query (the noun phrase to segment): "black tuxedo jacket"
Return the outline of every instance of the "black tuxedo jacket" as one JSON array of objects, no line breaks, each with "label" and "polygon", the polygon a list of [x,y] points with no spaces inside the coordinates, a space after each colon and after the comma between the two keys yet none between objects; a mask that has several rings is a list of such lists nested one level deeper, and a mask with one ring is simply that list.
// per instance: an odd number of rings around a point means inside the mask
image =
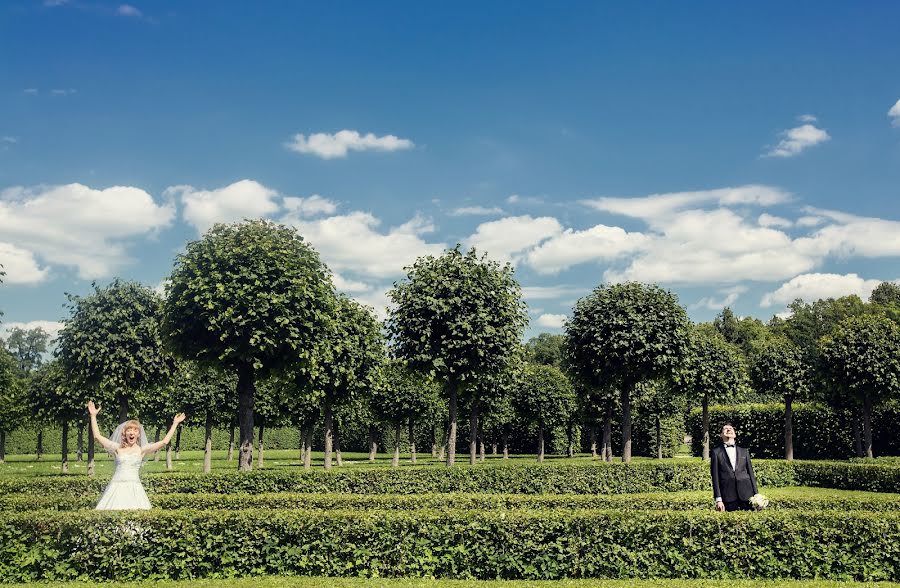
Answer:
[{"label": "black tuxedo jacket", "polygon": [[757,485],[748,451],[744,448],[736,447],[736,464],[733,469],[724,446],[720,445],[714,448],[711,455],[710,464],[714,498],[719,497],[725,502],[733,502],[739,500],[748,500],[757,493]]}]

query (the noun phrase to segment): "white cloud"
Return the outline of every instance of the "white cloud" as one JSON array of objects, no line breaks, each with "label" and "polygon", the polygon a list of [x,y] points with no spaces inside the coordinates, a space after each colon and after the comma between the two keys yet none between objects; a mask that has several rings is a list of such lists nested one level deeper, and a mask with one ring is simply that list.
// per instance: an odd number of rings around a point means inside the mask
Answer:
[{"label": "white cloud", "polygon": [[818,120],[816,116],[809,114],[802,114],[797,117],[800,122],[811,123],[815,122]]},{"label": "white cloud", "polygon": [[876,218],[862,217],[836,211],[809,209],[815,211],[818,217],[822,217],[833,222],[822,227],[810,236],[796,240],[798,249],[808,254],[824,257],[831,255],[845,258],[854,256],[871,257],[900,256],[900,222]]},{"label": "white cloud", "polygon": [[308,136],[301,134],[296,134],[288,144],[284,145],[290,150],[304,154],[311,154],[324,159],[341,158],[346,157],[349,151],[392,151],[408,149],[415,147],[412,141],[392,135],[378,137],[372,133],[361,135],[358,131],[345,129],[333,134],[321,133],[315,133]]},{"label": "white cloud", "polygon": [[131,5],[127,4],[121,4],[116,10],[116,14],[120,16],[136,18],[141,18],[143,15],[141,11],[135,7]]},{"label": "white cloud", "polygon": [[826,219],[820,216],[813,216],[809,215],[798,218],[795,224],[799,227],[810,227],[817,226],[823,223]]},{"label": "white cloud", "polygon": [[556,299],[565,296],[579,296],[587,292],[587,288],[568,285],[559,285],[555,286],[526,286],[522,288],[522,295],[525,300],[537,300]]},{"label": "white cloud", "polygon": [[321,254],[322,258],[331,269],[339,272],[347,270],[360,275],[382,278],[403,276],[403,267],[410,265],[421,255],[440,255],[446,248],[445,243],[429,243],[422,239],[422,235],[435,231],[430,220],[417,215],[405,223],[382,233],[376,230],[382,222],[370,213],[357,211],[347,214],[313,220],[305,219],[293,214],[286,215],[281,221],[297,228],[301,235]]},{"label": "white cloud", "polygon": [[713,210],[691,210],[675,214],[664,223],[658,219],[654,221],[659,231],[645,246],[642,252],[623,269],[609,269],[603,276],[610,282],[634,281],[662,282],[670,284],[707,283],[733,283],[746,280],[771,281],[788,278],[811,269],[820,261],[821,256],[798,249],[788,235],[780,231],[752,224],[731,210],[722,208]]},{"label": "white cloud", "polygon": [[227,223],[240,221],[246,218],[256,218],[265,217],[279,211],[280,205],[275,201],[279,193],[252,180],[245,179],[215,190],[200,190],[188,185],[173,186],[166,189],[163,195],[169,198],[180,198],[183,208],[183,218],[196,228],[199,233],[203,233],[217,222]]},{"label": "white cloud", "polygon": [[13,136],[3,136],[1,137],[0,138],[0,143],[14,144],[18,142],[17,138]]},{"label": "white cloud", "polygon": [[0,191],[0,232],[5,239],[50,264],[76,267],[81,278],[88,279],[105,277],[114,273],[116,269],[132,261],[128,253],[128,246],[136,238],[146,236],[170,224],[175,216],[174,206],[170,204],[158,205],[148,193],[138,188],[122,186],[98,189],[75,183],[61,186],[15,187]]},{"label": "white cloud", "polygon": [[746,205],[769,206],[786,202],[791,199],[791,194],[777,187],[750,184],[742,186],[698,191],[663,193],[640,197],[603,197],[581,201],[585,205],[598,210],[651,221],[658,219],[664,220],[678,211],[693,207],[711,204],[726,206]]},{"label": "white cloud", "polygon": [[514,194],[509,196],[506,200],[508,204],[516,205],[523,204],[543,204],[543,199],[539,197],[529,196],[521,196],[517,194]]},{"label": "white cloud", "polygon": [[36,284],[45,280],[49,274],[49,268],[40,268],[33,252],[17,247],[10,243],[0,242],[0,262],[2,269],[6,274],[1,280],[7,284]]},{"label": "white cloud", "polygon": [[69,88],[67,89],[52,89],[50,92],[51,95],[58,96],[66,96],[71,95],[77,93],[77,89]]},{"label": "white cloud", "polygon": [[358,293],[371,291],[373,287],[365,282],[350,280],[345,278],[339,274],[333,272],[332,277],[332,281],[337,291],[348,293]]},{"label": "white cloud", "polygon": [[337,204],[332,201],[317,194],[307,197],[285,197],[283,200],[284,206],[289,212],[297,214],[301,216],[314,216],[320,214],[324,214],[328,215],[333,214],[337,211]]},{"label": "white cloud", "polygon": [[384,287],[380,287],[371,289],[365,293],[358,293],[350,294],[351,298],[360,303],[371,308],[378,319],[384,321],[388,316],[388,310],[391,305],[391,302],[387,294],[388,288]]},{"label": "white cloud", "polygon": [[621,227],[599,225],[582,231],[568,229],[544,242],[527,254],[527,263],[540,274],[553,274],[578,264],[591,261],[610,261],[641,250],[646,246],[650,238],[641,233],[624,231]]},{"label": "white cloud", "polygon": [[533,218],[527,215],[514,217],[507,217],[499,220],[482,223],[477,227],[476,232],[466,240],[467,246],[474,247],[481,252],[487,254],[489,258],[502,262],[514,261],[525,251],[545,240],[558,234],[563,230],[560,224],[555,218],[549,217]]},{"label": "white cloud", "polygon": [[2,328],[2,336],[5,340],[16,327],[23,330],[30,330],[40,328],[49,334],[51,342],[56,339],[60,330],[63,326],[63,323],[59,321],[36,320],[28,322],[15,322],[3,323]]},{"label": "white cloud", "polygon": [[898,100],[891,108],[888,112],[888,116],[892,119],[892,126],[896,127],[900,127],[900,100]]},{"label": "white cloud", "polygon": [[758,218],[758,224],[763,227],[789,228],[793,225],[792,221],[784,218],[768,214],[769,213],[762,213]]},{"label": "white cloud", "polygon": [[733,304],[740,296],[748,290],[747,286],[739,285],[731,288],[721,289],[717,293],[724,296],[721,298],[709,297],[705,297],[693,304],[688,307],[694,309],[704,308],[711,310],[720,310]]},{"label": "white cloud", "polygon": [[811,273],[796,276],[772,292],[766,293],[762,298],[760,304],[763,308],[775,305],[786,305],[798,298],[810,302],[820,299],[835,298],[855,294],[866,301],[871,293],[883,280],[872,279],[866,280],[854,273],[844,275],[829,273]]},{"label": "white cloud", "polygon": [[44,0],[43,4],[47,7],[55,7],[62,6],[68,3],[70,0]]},{"label": "white cloud", "polygon": [[23,94],[33,95],[37,95],[40,91],[36,88],[27,88],[23,89]]},{"label": "white cloud", "polygon": [[457,208],[449,212],[450,216],[465,216],[469,215],[474,216],[478,216],[503,214],[503,209],[496,207],[472,206],[464,207]]},{"label": "white cloud", "polygon": [[536,321],[537,326],[552,328],[562,328],[567,317],[565,314],[542,314]]},{"label": "white cloud", "polygon": [[813,146],[827,141],[831,138],[827,131],[808,123],[797,127],[789,129],[781,133],[784,138],[773,148],[764,155],[770,157],[781,157],[783,158],[792,157]]}]

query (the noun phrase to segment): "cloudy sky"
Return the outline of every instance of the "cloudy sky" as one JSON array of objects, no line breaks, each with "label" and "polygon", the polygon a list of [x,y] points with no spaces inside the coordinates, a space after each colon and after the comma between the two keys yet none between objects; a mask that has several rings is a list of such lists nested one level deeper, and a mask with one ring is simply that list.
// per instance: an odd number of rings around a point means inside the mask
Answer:
[{"label": "cloudy sky", "polygon": [[868,293],[879,281],[900,279],[900,39],[896,32],[900,6],[894,2],[614,2],[339,2],[323,3],[154,0],[127,4],[102,0],[7,0],[0,5],[0,238],[0,260],[7,272],[0,294],[4,325],[41,325],[51,330],[64,315],[65,292],[80,294],[117,276],[159,287],[172,267],[173,257],[215,222],[262,216],[293,225],[322,253],[340,289],[384,312],[385,292],[415,258],[462,243],[514,264],[533,318],[529,333],[558,332],[574,301],[599,283],[627,280],[655,282],[676,292],[695,320],[709,320],[724,306],[766,320],[793,300]]}]

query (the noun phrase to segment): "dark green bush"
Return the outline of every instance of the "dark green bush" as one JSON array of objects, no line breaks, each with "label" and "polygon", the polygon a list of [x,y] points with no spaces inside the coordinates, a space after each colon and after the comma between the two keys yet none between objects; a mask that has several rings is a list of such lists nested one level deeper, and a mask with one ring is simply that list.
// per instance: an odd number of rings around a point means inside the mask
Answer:
[{"label": "dark green bush", "polygon": [[[609,494],[710,489],[709,466],[696,460],[684,461],[677,460],[651,461],[624,463],[586,462],[582,464],[517,464],[448,468],[440,466],[422,468],[325,470],[302,471],[264,470],[240,474],[236,472],[203,474],[172,472],[143,475],[144,484],[148,491],[159,493],[191,493],[332,492],[370,494],[404,494],[468,492],[527,494]],[[72,476],[50,476],[38,478],[0,479],[0,494],[32,494],[61,493],[74,496],[95,494],[103,488],[106,481]],[[774,461],[757,463],[756,470],[760,484],[766,486],[782,486],[795,485],[793,466],[785,462]]]},{"label": "dark green bush", "polygon": [[47,580],[226,577],[270,574],[374,577],[421,576],[491,579],[550,579],[570,577],[624,578],[647,577],[704,578],[827,578],[837,580],[900,580],[900,513],[827,512],[805,513],[769,511],[764,513],[564,511],[560,510],[478,511],[342,511],[286,510],[202,511],[183,510],[136,513],[32,513],[0,516],[0,582]]},{"label": "dark green bush", "polygon": [[[628,511],[667,510],[710,510],[714,507],[710,493],[705,491],[606,495],[580,495],[458,494],[385,495],[295,493],[288,492],[255,494],[151,494],[152,505],[163,510],[184,509],[207,510],[239,510],[247,508],[325,510],[356,509],[411,510],[424,509],[445,510],[556,509],[573,510],[582,509]],[[895,494],[858,493],[830,490],[762,488],[770,501],[770,510],[831,510],[900,511],[900,501]],[[91,509],[97,503],[98,495],[84,496],[50,495],[46,496],[0,496],[0,511],[19,512],[34,510],[57,510],[61,511]]]},{"label": "dark green bush", "polygon": [[[854,455],[851,419],[850,412],[838,411],[825,405],[813,403],[793,405],[793,426],[794,458],[799,459],[846,459]],[[741,404],[726,406],[709,406],[711,439],[714,445],[718,443],[718,433],[724,423],[731,422],[736,428],[739,446],[748,447],[754,458],[784,458],[784,404]],[[900,413],[900,407],[890,403],[875,410],[873,417],[874,450],[877,455],[900,455],[900,430],[896,426]],[[687,429],[692,438],[692,451],[695,456],[702,455],[702,413],[698,407],[690,411],[687,421]]]}]

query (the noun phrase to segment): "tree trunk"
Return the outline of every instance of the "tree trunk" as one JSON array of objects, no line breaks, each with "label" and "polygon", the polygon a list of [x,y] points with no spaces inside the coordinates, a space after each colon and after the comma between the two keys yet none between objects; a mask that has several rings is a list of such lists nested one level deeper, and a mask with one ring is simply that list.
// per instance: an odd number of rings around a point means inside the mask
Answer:
[{"label": "tree trunk", "polygon": [[251,471],[253,467],[252,457],[254,437],[254,408],[255,396],[254,369],[252,364],[248,363],[239,366],[237,388],[238,395],[240,450],[238,462],[238,471]]},{"label": "tree trunk", "polygon": [[181,435],[183,428],[182,426],[179,426],[176,433],[175,448],[175,458],[179,460],[181,459]]},{"label": "tree trunk", "polygon": [[399,467],[400,451],[400,441],[401,425],[400,421],[395,423],[395,442],[392,460],[392,467],[396,468]]},{"label": "tree trunk", "polygon": [[702,441],[703,445],[702,452],[702,458],[707,461],[710,459],[710,443],[709,424],[708,398],[705,394],[702,399],[702,421],[701,425],[702,429]]},{"label": "tree trunk", "polygon": [[436,424],[432,424],[431,431],[431,451],[432,459],[436,459],[438,450],[437,441],[437,429]]},{"label": "tree trunk", "polygon": [[794,457],[792,433],[792,395],[785,395],[785,420],[784,424],[785,446],[785,459],[788,461],[792,461]]},{"label": "tree trunk", "polygon": [[479,438],[479,461],[484,464],[485,458],[485,448],[484,435],[483,431],[481,427],[479,427],[478,440]]},{"label": "tree trunk", "polygon": [[544,427],[543,423],[540,423],[539,426],[538,447],[537,462],[541,464],[544,460]]},{"label": "tree trunk", "polygon": [[872,401],[869,393],[865,393],[863,405],[863,437],[865,456],[868,458],[873,458],[871,417],[872,415]]},{"label": "tree trunk", "polygon": [[5,454],[6,432],[4,431],[0,430],[0,463],[5,463]]},{"label": "tree trunk", "polygon": [[343,465],[342,459],[341,442],[341,428],[339,422],[336,421],[334,424],[334,448],[336,465],[339,467]]},{"label": "tree trunk", "polygon": [[502,436],[503,454],[503,459],[508,461],[509,456],[508,433],[505,429]]},{"label": "tree trunk", "polygon": [[69,422],[67,420],[62,423],[61,455],[61,471],[64,475],[68,473],[68,444]]},{"label": "tree trunk", "polygon": [[309,424],[306,430],[306,450],[303,461],[304,469],[309,470],[311,467],[312,441],[313,439],[313,424]]},{"label": "tree trunk", "polygon": [[574,426],[570,424],[567,428],[567,457],[572,458],[574,455]]},{"label": "tree trunk", "polygon": [[611,462],[613,458],[611,439],[612,425],[613,404],[611,400],[607,404],[606,411],[604,417],[604,421],[602,441],[602,459],[607,462]]},{"label": "tree trunk", "polygon": [[373,423],[368,429],[368,439],[369,451],[368,460],[370,463],[374,463],[376,458],[377,452],[376,428]]},{"label": "tree trunk", "polygon": [[299,443],[300,449],[299,458],[299,462],[302,466],[305,456],[306,450],[306,442],[305,427],[301,426],[299,428]]},{"label": "tree trunk", "polygon": [[632,431],[631,408],[631,390],[629,386],[624,386],[621,392],[622,416],[622,461],[625,463],[630,463],[632,455]]},{"label": "tree trunk", "polygon": [[408,426],[409,432],[409,441],[411,457],[411,464],[416,464],[416,446],[414,432],[414,418],[410,417]]},{"label": "tree trunk", "polygon": [[166,469],[170,471],[173,469],[172,451],[172,447],[171,443],[166,446]]},{"label": "tree trunk", "polygon": [[592,459],[596,460],[598,458],[597,447],[597,432],[596,425],[592,424],[590,427],[590,443]]},{"label": "tree trunk", "polygon": [[36,453],[36,459],[41,460],[43,456],[44,451],[43,444],[43,428],[39,429],[37,434]]},{"label": "tree trunk", "polygon": [[205,427],[205,438],[204,459],[203,472],[207,473],[211,472],[212,452],[213,413],[209,407],[206,412]]},{"label": "tree trunk", "polygon": [[[161,434],[161,427],[157,426],[155,432],[154,439],[154,443],[159,442]],[[159,461],[161,456],[161,454],[158,450],[155,454],[154,461]]]},{"label": "tree trunk", "polygon": [[76,462],[83,462],[84,436],[84,429],[83,424],[76,420],[77,433],[76,446]]},{"label": "tree trunk", "polygon": [[235,427],[233,423],[230,427],[230,435],[228,448],[227,455],[227,461],[233,461],[233,454],[235,442]]},{"label": "tree trunk", "polygon": [[88,476],[94,476],[95,472],[95,442],[93,434],[89,434],[87,437],[87,467],[86,472]]},{"label": "tree trunk", "polygon": [[469,430],[470,439],[469,448],[469,464],[473,466],[476,462],[477,456],[477,433],[478,421],[479,403],[478,399],[473,399],[469,421]]},{"label": "tree trunk", "polygon": [[457,425],[457,386],[455,382],[447,382],[447,390],[449,394],[449,430],[447,440],[447,450],[446,465],[449,467],[455,465]]},{"label": "tree trunk", "polygon": [[657,459],[663,459],[662,445],[661,438],[661,418],[658,413],[655,417],[656,439],[656,449]]},{"label": "tree trunk", "polygon": [[119,419],[118,423],[120,424],[128,420],[129,405],[129,401],[127,397],[123,395],[119,397]]},{"label": "tree trunk", "polygon": [[858,407],[854,407],[851,412],[851,419],[855,453],[857,457],[861,457],[864,455],[860,427],[860,410]]},{"label": "tree trunk", "polygon": [[492,456],[497,458],[498,454],[498,444],[496,439],[495,432],[493,436],[492,434]]},{"label": "tree trunk", "polygon": [[264,440],[265,422],[264,418],[260,421],[259,432],[258,458],[257,467],[262,468],[264,464]]},{"label": "tree trunk", "polygon": [[330,470],[332,466],[333,436],[333,413],[330,399],[326,398],[324,404],[324,467],[326,470]]}]

